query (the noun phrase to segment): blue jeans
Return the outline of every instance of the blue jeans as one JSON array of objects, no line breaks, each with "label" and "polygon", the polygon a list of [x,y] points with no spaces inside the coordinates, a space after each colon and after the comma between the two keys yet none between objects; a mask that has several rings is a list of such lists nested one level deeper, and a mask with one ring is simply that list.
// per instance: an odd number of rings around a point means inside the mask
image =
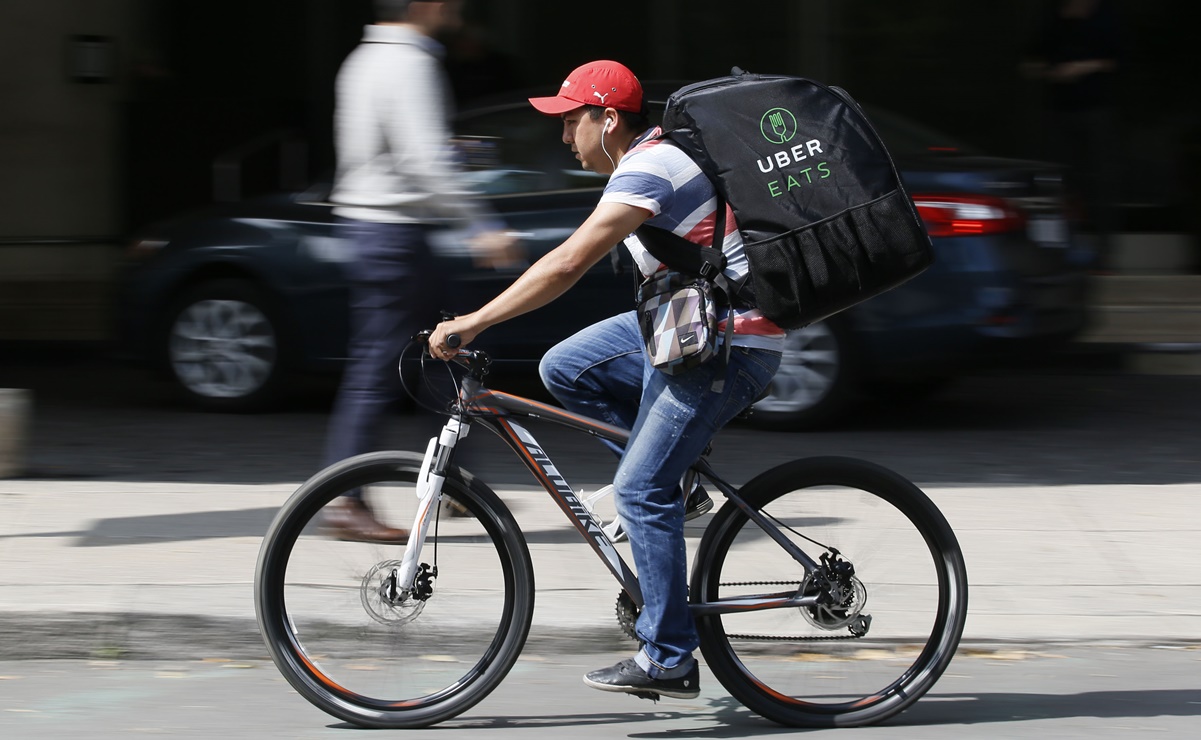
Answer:
[{"label": "blue jeans", "polygon": [[[643,645],[639,661],[652,677],[689,668],[698,639],[688,604],[687,557],[684,534],[684,500],[678,485],[682,475],[700,457],[718,430],[753,402],[767,386],[780,363],[780,353],[734,347],[726,364],[718,359],[674,377],[654,369],[647,360],[634,311],[592,325],[552,348],[542,359],[539,373],[548,390],[569,410],[633,431],[628,445],[623,452],[614,481],[616,506],[628,535],[644,601],[635,629]],[[718,372],[724,372],[726,380],[720,391],[711,389]]]}]

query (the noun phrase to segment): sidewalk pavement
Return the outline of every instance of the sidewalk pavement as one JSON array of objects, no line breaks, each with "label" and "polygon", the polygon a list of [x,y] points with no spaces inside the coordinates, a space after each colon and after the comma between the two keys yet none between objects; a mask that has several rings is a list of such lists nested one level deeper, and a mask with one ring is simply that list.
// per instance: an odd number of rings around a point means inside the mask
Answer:
[{"label": "sidewalk pavement", "polygon": [[[262,532],[298,483],[252,485],[50,480],[0,480],[0,659],[80,657],[265,658],[254,620],[252,580]],[[1103,485],[926,488],[956,530],[965,553],[970,585],[970,609],[963,642],[968,646],[1032,647],[1063,642],[1165,644],[1201,641],[1200,484],[1151,486]],[[564,544],[531,544],[538,590],[530,649],[620,650],[634,647],[621,633],[614,618],[616,584],[590,549],[572,537]],[[498,489],[528,532],[570,528],[561,512],[540,488],[512,486]],[[694,547],[709,516],[689,524],[689,547]]]}]

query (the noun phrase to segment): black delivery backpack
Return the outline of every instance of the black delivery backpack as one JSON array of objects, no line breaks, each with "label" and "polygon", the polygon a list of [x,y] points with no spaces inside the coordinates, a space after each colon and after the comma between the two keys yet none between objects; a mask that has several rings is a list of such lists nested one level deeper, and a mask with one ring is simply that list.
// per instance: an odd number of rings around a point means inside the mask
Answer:
[{"label": "black delivery backpack", "polygon": [[[739,285],[719,285],[734,303],[751,304],[784,330],[806,326],[899,285],[923,271],[933,260],[933,245],[885,147],[858,104],[845,91],[804,78],[744,73],[736,67],[730,76],[687,85],[669,97],[663,120],[664,137],[684,150],[708,176],[734,213],[749,263],[749,279]],[[717,249],[696,246],[660,229],[644,226],[636,232],[647,249],[669,267],[710,277],[725,264]]]}]

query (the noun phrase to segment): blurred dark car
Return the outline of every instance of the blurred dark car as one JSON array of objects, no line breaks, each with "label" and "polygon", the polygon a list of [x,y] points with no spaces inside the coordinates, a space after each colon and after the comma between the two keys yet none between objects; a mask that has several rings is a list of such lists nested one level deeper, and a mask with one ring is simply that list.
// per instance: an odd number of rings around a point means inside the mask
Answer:
[{"label": "blurred dark car", "polygon": [[[767,397],[757,404],[752,419],[760,425],[794,429],[815,427],[834,419],[857,393],[916,397],[983,363],[1054,351],[1085,327],[1085,277],[1091,254],[1074,240],[1065,211],[1060,169],[1053,164],[989,157],[911,121],[867,106],[868,114],[890,150],[933,239],[937,260],[926,272],[902,286],[822,322],[789,333],[783,364]],[[295,376],[339,370],[347,342],[347,300],[342,268],[349,254],[337,232],[325,187],[277,195],[216,206],[150,228],[131,248],[118,297],[119,337],[128,354],[171,375],[191,400],[208,408],[243,411],[264,408]],[[522,94],[479,105],[457,117],[456,129],[475,186],[525,243],[530,263],[559,244],[580,224],[598,200],[605,177],[582,171],[561,138],[561,123],[531,111]],[[618,250],[624,270],[603,259],[567,294],[549,306],[488,330],[476,343],[496,356],[499,368],[533,369],[547,348],[587,324],[633,307],[634,281],[624,250]],[[435,235],[440,260],[453,281],[440,308],[461,312],[477,308],[512,282],[522,269],[494,270],[473,266],[462,233],[447,229]],[[677,84],[646,85],[656,116]]]}]

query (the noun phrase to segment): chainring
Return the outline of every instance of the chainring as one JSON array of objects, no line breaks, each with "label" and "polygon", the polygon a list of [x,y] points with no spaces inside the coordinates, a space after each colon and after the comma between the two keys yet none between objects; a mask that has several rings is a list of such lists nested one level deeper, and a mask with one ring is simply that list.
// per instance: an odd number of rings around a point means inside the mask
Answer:
[{"label": "chainring", "polygon": [[640,613],[640,609],[623,589],[618,595],[615,609],[618,623],[624,633],[630,638],[636,641],[640,641],[636,633],[636,622]]}]

